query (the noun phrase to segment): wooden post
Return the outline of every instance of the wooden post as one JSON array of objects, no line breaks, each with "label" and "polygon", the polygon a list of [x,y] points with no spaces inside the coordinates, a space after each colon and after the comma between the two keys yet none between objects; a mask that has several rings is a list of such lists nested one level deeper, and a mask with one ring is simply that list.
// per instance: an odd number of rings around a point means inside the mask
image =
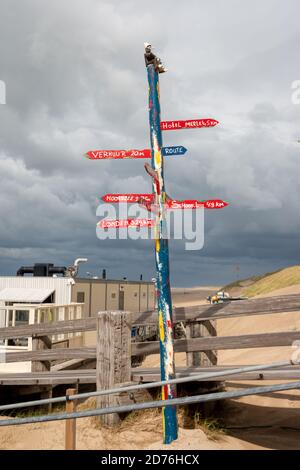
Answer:
[{"label": "wooden post", "polygon": [[[213,336],[217,336],[216,325],[216,320],[203,320],[205,321],[190,322],[186,324],[186,339],[193,338]],[[217,365],[217,351],[207,350],[208,351],[190,352],[186,352],[186,361],[187,367],[209,367]],[[208,393],[214,391],[219,391],[223,386],[222,382],[206,381],[208,382],[198,382],[184,385],[186,391],[190,394],[197,394]],[[206,402],[208,403],[203,403],[199,406],[202,417],[207,417],[212,415],[218,402]],[[194,422],[190,415],[194,411],[186,410],[184,416],[184,421],[188,427]]]},{"label": "wooden post", "polygon": [[[186,324],[186,339],[201,337],[213,336],[217,336],[215,321],[213,320],[206,320],[204,321],[190,322]],[[190,352],[186,352],[186,361],[187,367],[209,367],[217,364],[217,351],[210,351]]]},{"label": "wooden post", "polygon": [[[53,389],[52,385],[48,385],[50,386],[45,386],[45,389],[41,391],[40,395],[40,399],[51,399],[53,396]],[[49,403],[43,407],[41,407],[45,409],[46,413],[50,414],[52,411],[52,403]]]},{"label": "wooden post", "polygon": [[[68,419],[65,423],[65,450],[75,450],[76,448],[76,419]],[[67,400],[66,405],[66,413],[71,413],[75,411],[76,411],[76,405],[75,400]],[[76,394],[76,389],[75,389],[69,388],[71,389],[67,389],[66,394],[67,397],[71,396]]]},{"label": "wooden post", "polygon": [[[112,388],[116,385],[131,381],[131,313],[122,311],[106,312],[99,312],[97,320],[97,391]],[[115,395],[105,395],[97,397],[97,408],[103,408],[115,405],[117,400]],[[102,424],[110,425],[117,424],[120,419],[117,413],[99,417]]]},{"label": "wooden post", "polygon": [[[36,351],[40,350],[51,349],[52,345],[51,339],[47,336],[42,336],[44,337],[33,337],[32,340],[32,351]],[[33,361],[31,371],[34,372],[39,372],[50,371],[51,366],[51,362],[49,361]]]}]

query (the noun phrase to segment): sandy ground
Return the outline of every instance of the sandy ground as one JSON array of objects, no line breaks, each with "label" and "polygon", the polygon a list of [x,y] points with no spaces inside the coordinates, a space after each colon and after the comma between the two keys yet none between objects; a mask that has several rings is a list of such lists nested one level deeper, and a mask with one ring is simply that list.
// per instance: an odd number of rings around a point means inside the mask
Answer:
[{"label": "sandy ground", "polygon": [[[235,438],[230,436],[218,437],[210,440],[201,429],[187,429],[179,428],[179,439],[168,446],[162,445],[161,424],[161,420],[160,416],[151,417],[143,416],[142,420],[140,419],[135,423],[128,424],[114,431],[96,426],[93,419],[85,418],[77,421],[77,434],[76,445],[78,450],[96,450],[151,449],[214,449],[218,450],[227,449],[247,449],[255,447],[239,441]],[[4,431],[0,428],[0,449],[5,450],[15,450],[28,449],[39,450],[43,449],[52,450],[64,450],[64,432],[65,426],[64,422],[34,424],[23,426],[6,427]]]},{"label": "sandy ground", "polygon": [[[168,447],[162,445],[160,412],[152,410],[126,420],[114,430],[99,427],[94,418],[77,420],[77,449],[84,449],[212,449],[216,450],[225,449],[300,449],[300,390],[255,396],[251,396],[225,402],[222,417],[225,421],[227,429],[225,434],[206,435],[202,429],[179,429],[179,439]],[[0,449],[64,449],[64,422],[32,424],[33,425],[0,428]],[[234,335],[292,330],[300,330],[300,316],[296,313],[287,313],[243,318],[233,318],[218,320],[217,325],[218,335]],[[289,358],[290,348],[279,347],[228,351],[220,351],[218,355],[218,363],[230,365],[264,363]],[[184,289],[173,292],[174,305],[191,305],[204,301],[205,297],[218,289],[216,288]],[[237,382],[233,380],[226,383],[227,389],[240,389],[253,385],[265,385],[271,382]],[[300,293],[300,285],[276,291],[272,295]],[[146,367],[158,366],[159,358],[156,354],[147,358],[142,365]],[[178,353],[175,360],[178,366],[185,364],[185,353]]]},{"label": "sandy ground", "polygon": [[199,300],[204,302],[207,296],[212,295],[218,291],[220,287],[218,286],[204,286],[206,287],[186,288],[176,288],[172,289],[172,302],[174,306],[195,305],[199,304]]}]

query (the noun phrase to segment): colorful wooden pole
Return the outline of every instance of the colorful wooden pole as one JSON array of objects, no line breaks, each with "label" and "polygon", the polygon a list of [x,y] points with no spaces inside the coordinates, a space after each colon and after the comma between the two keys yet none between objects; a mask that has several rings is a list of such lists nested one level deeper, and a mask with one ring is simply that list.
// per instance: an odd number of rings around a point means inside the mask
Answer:
[{"label": "colorful wooden pole", "polygon": [[[160,349],[161,375],[161,380],[169,380],[175,378],[175,372],[173,338],[172,306],[169,273],[169,256],[166,221],[165,216],[165,207],[166,195],[164,181],[162,146],[162,139],[160,113],[159,76],[154,64],[148,64],[147,69],[149,88],[149,114],[152,164],[154,201],[157,207],[155,242],[156,268],[157,272],[156,280],[157,304],[159,319]],[[178,428],[177,423],[176,406],[163,408],[162,412],[163,418],[163,435],[165,444],[170,443],[178,437]],[[176,397],[176,388],[170,385],[162,386],[162,400],[172,399]]]}]

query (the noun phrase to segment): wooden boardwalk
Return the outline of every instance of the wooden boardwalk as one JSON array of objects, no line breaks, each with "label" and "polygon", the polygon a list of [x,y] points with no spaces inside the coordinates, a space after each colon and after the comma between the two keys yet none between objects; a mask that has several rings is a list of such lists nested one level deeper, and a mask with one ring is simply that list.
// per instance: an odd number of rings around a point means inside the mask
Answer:
[{"label": "wooden boardwalk", "polygon": [[[80,384],[96,384],[96,369],[80,369],[74,370],[55,371],[34,373],[18,373],[0,374],[0,385],[4,386],[45,385],[50,385],[55,386],[59,385]],[[263,371],[248,372],[224,377],[217,377],[213,381],[221,381],[228,380],[232,381],[249,380],[300,380],[300,366],[290,366],[283,369],[274,369]],[[146,368],[138,367],[131,370],[132,381],[137,382],[154,382],[160,380],[160,373],[159,368]],[[187,368],[185,367],[178,367],[176,373],[176,377],[181,377],[194,375],[202,373],[221,371],[241,367],[246,367],[245,365],[241,366],[234,365],[230,366],[216,366],[204,368],[196,367]]]}]

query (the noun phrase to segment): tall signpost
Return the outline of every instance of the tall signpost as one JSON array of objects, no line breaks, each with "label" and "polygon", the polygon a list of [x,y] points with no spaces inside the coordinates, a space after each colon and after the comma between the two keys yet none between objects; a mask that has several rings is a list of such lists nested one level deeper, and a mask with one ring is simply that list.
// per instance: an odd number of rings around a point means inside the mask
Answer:
[{"label": "tall signpost", "polygon": [[[107,194],[101,198],[106,203],[139,203],[151,211],[156,218],[142,219],[124,219],[116,220],[104,219],[98,224],[99,228],[106,229],[115,228],[154,227],[156,270],[156,288],[160,346],[161,380],[165,381],[175,378],[173,325],[169,267],[169,256],[166,217],[166,211],[172,209],[220,209],[226,207],[227,203],[219,199],[203,201],[193,199],[184,201],[172,200],[166,193],[164,179],[164,157],[180,156],[185,154],[187,150],[184,146],[168,147],[162,147],[162,131],[211,127],[217,125],[218,121],[209,118],[180,121],[160,121],[160,109],[159,74],[166,71],[159,58],[154,55],[151,49],[151,45],[145,43],[145,59],[149,89],[149,116],[151,148],[123,150],[90,150],[85,154],[90,160],[151,158],[151,166],[146,162],[145,169],[152,178],[153,194]],[[178,431],[176,411],[176,406],[168,406],[163,408],[163,441],[167,444],[177,439]],[[176,387],[171,385],[163,385],[162,390],[162,399],[167,401],[176,397]]]},{"label": "tall signpost", "polygon": [[[160,347],[161,377],[162,381],[175,378],[175,365],[174,358],[172,308],[169,269],[169,255],[165,213],[166,191],[165,191],[163,158],[162,151],[162,138],[160,112],[159,75],[154,64],[146,62],[149,88],[149,117],[151,149],[151,166],[155,173],[153,175],[153,190],[155,203],[157,208],[155,234],[156,280],[156,289],[159,325]],[[176,406],[172,407],[166,407],[162,409],[163,421],[163,435],[164,443],[170,443],[177,438],[178,432]],[[176,387],[169,385],[162,386],[162,399],[165,400],[171,399],[176,397]]]}]

